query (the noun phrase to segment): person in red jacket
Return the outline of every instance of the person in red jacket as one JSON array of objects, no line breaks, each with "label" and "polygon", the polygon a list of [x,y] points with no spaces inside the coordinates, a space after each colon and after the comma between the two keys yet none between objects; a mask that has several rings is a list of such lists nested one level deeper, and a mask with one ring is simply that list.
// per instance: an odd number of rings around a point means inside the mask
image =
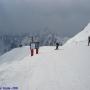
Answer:
[{"label": "person in red jacket", "polygon": [[32,57],[34,55],[35,43],[31,42],[33,43],[30,43],[30,47],[31,55]]}]

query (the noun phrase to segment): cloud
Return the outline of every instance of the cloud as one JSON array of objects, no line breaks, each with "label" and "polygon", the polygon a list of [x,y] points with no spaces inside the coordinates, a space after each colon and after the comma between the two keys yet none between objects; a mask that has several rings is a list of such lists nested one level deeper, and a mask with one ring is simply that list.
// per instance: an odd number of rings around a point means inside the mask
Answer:
[{"label": "cloud", "polygon": [[47,26],[48,28],[48,30],[58,33],[63,36],[72,36],[79,32],[89,21],[90,23],[90,0],[0,0],[0,30],[4,30],[6,32],[37,32],[41,30],[44,30]]}]

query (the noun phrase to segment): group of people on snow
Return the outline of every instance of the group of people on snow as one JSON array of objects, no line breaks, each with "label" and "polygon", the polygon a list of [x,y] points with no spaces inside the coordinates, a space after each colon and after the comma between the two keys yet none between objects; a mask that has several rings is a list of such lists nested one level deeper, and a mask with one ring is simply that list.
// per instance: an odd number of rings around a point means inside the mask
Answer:
[{"label": "group of people on snow", "polygon": [[39,42],[31,42],[30,44],[31,56],[35,55],[34,54],[34,48],[36,50],[36,54],[38,54],[39,50]]},{"label": "group of people on snow", "polygon": [[[31,42],[30,45],[31,56],[33,56],[34,52],[34,50],[36,50],[36,54],[40,53],[39,52],[39,50],[40,42]],[[60,45],[61,47],[62,45],[62,43],[56,42],[56,49],[54,50],[58,50]],[[90,36],[88,36],[88,46],[90,46]],[[21,45],[20,47],[22,47]]]},{"label": "group of people on snow", "polygon": [[[40,42],[30,42],[30,46],[31,56],[35,55],[34,54],[34,50],[35,51],[37,55],[39,52],[39,50]],[[61,47],[62,45],[62,43],[56,42],[56,49],[54,50],[58,50],[60,45]]]},{"label": "group of people on snow", "polygon": [[[39,53],[39,49],[40,43],[38,42],[31,42],[30,45],[31,56],[35,55],[34,54],[34,49],[36,52],[37,55]],[[56,50],[60,49],[59,48],[59,44],[61,46],[63,45],[58,43],[60,42],[56,42]]]}]

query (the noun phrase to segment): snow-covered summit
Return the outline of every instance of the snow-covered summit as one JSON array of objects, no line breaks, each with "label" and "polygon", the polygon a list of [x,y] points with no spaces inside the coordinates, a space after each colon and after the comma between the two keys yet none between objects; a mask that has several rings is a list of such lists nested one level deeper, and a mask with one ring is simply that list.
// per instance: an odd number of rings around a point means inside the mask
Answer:
[{"label": "snow-covered summit", "polygon": [[68,40],[66,44],[69,44],[70,42],[70,44],[74,42],[74,43],[79,42],[84,42],[88,40],[88,36],[90,36],[90,23],[83,29],[85,30],[83,30],[79,33],[69,40]]}]

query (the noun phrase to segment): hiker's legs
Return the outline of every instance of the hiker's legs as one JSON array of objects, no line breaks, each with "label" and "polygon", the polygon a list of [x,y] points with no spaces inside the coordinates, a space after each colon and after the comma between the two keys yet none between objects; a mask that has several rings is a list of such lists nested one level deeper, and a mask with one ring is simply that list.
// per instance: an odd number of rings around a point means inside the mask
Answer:
[{"label": "hiker's legs", "polygon": [[36,49],[36,54],[38,54],[38,49]]},{"label": "hiker's legs", "polygon": [[89,45],[89,40],[88,42],[88,47]]},{"label": "hiker's legs", "polygon": [[58,49],[58,46],[56,46],[56,49]]},{"label": "hiker's legs", "polygon": [[90,42],[89,40],[88,43],[88,47],[90,43]]},{"label": "hiker's legs", "polygon": [[32,48],[31,50],[31,56],[35,55],[34,54],[34,50]]},{"label": "hiker's legs", "polygon": [[56,49],[58,49],[58,46],[56,46]]}]

